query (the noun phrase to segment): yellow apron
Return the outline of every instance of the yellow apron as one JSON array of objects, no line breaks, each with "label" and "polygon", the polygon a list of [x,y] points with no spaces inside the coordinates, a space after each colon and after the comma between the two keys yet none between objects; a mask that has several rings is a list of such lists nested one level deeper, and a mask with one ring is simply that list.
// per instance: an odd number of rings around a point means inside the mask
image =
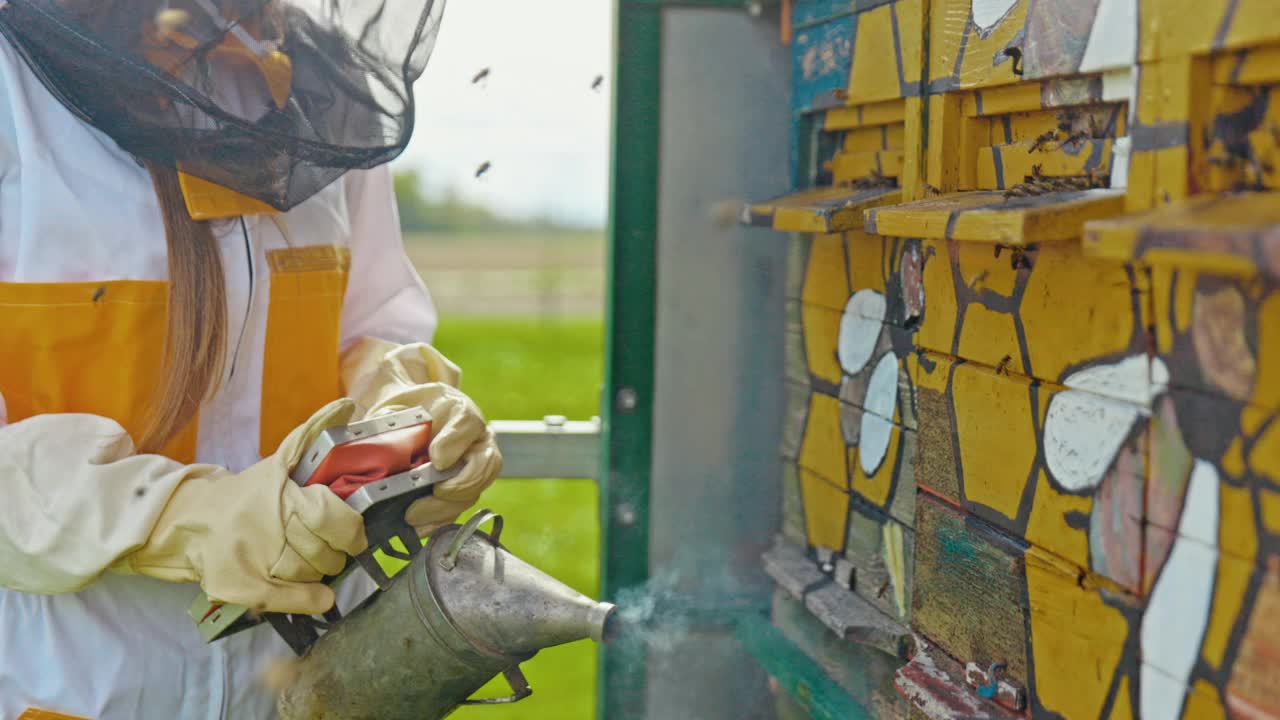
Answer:
[{"label": "yellow apron", "polygon": [[[6,401],[9,423],[44,413],[89,413],[115,419],[136,438],[145,424],[148,399],[159,371],[166,330],[167,282],[125,280],[121,281],[51,283],[0,283],[0,393]],[[263,367],[259,453],[271,454],[285,435],[323,405],[340,396],[339,361],[340,317],[350,261],[345,247],[317,246],[269,250],[270,294]],[[163,454],[183,462],[195,462],[197,419],[174,438]]]}]

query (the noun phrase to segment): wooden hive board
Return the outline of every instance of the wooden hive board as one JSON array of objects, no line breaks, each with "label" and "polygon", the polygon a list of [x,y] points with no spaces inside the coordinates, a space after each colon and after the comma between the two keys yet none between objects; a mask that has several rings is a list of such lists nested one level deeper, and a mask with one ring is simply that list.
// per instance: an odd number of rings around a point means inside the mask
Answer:
[{"label": "wooden hive board", "polygon": [[861,704],[870,709],[871,716],[878,718],[899,717],[905,714],[906,701],[893,688],[894,674],[901,663],[896,657],[865,645],[849,642],[837,636],[813,617],[802,602],[787,595],[774,594],[771,619],[781,632],[821,666],[842,689]]},{"label": "wooden hive board", "polygon": [[747,204],[741,211],[742,224],[784,232],[827,233],[840,232],[861,225],[862,211],[879,204],[895,202],[900,196],[900,191],[891,187],[860,189],[845,187],[822,187],[799,191],[762,202]]},{"label": "wooden hive board", "polygon": [[888,236],[962,240],[983,243],[1016,246],[1078,238],[1087,221],[1119,215],[1124,210],[1124,191],[1100,189],[1049,193],[1040,196],[1008,197],[997,191],[977,191],[946,194],[939,197],[866,211],[865,229],[868,233]]},{"label": "wooden hive board", "polygon": [[[1059,714],[1064,717],[1100,717],[1116,706],[1119,686],[1128,685],[1138,672],[1137,659],[1130,641],[1139,604],[1130,596],[1105,587],[1083,569],[1037,547],[1027,545],[940,500],[926,495],[919,500],[913,627],[960,666],[971,663],[980,668],[1003,664],[1003,676],[1014,687],[1028,688],[1033,715]],[[956,691],[956,674],[950,673],[951,699],[959,703],[964,696]],[[1094,669],[1087,673],[1078,672],[1082,666]]]},{"label": "wooden hive board", "polygon": [[[1060,383],[1087,363],[1146,353],[1151,341],[1146,330],[1150,322],[1150,294],[1146,274],[1135,273],[1118,264],[1083,256],[1078,248],[1068,243],[1049,243],[1025,250],[952,241],[926,240],[921,247],[923,288],[922,319],[913,340],[922,349],[1047,382]],[[1131,394],[1143,396],[1145,387],[1134,387]]]},{"label": "wooden hive board", "polygon": [[[934,377],[921,380],[920,395],[930,412],[922,414],[920,435],[923,440],[917,464],[917,483],[1015,536],[1036,544],[1127,587],[1136,588],[1141,565],[1141,535],[1146,427],[1136,422],[1142,408],[1129,409],[1113,400],[1076,391],[1062,399],[1066,409],[1052,409],[1053,422],[1045,423],[1053,402],[1064,390],[964,363],[954,364],[940,357],[936,366],[943,389],[934,389]],[[1088,415],[1098,435],[1076,435],[1079,413]],[[1118,443],[1111,447],[1097,438],[1109,431]],[[1095,449],[1099,457],[1086,457]]]},{"label": "wooden hive board", "polygon": [[1244,192],[1198,196],[1153,210],[1117,218],[1088,222],[1084,235],[1085,254],[1114,261],[1153,266],[1170,266],[1228,276],[1249,277],[1260,273],[1280,279],[1280,192]]}]

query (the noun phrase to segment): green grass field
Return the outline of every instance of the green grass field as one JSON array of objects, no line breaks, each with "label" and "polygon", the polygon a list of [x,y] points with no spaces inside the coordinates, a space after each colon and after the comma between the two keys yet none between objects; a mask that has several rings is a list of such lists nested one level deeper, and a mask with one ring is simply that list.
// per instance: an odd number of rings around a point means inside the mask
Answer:
[{"label": "green grass field", "polygon": [[[444,315],[434,344],[464,369],[462,387],[492,419],[537,419],[549,414],[562,414],[574,419],[586,419],[598,413],[602,368],[603,329],[600,320],[544,320],[534,316],[507,319]],[[599,549],[598,492],[593,480],[500,480],[482,496],[479,505],[502,513],[506,522],[502,541],[517,555],[587,595],[597,597],[599,588]],[[516,705],[462,708],[453,717],[469,720],[553,719],[588,720],[595,717],[596,649],[589,640],[544,651],[523,667],[535,694]],[[500,678],[479,693],[486,698],[506,694],[506,687]]]}]

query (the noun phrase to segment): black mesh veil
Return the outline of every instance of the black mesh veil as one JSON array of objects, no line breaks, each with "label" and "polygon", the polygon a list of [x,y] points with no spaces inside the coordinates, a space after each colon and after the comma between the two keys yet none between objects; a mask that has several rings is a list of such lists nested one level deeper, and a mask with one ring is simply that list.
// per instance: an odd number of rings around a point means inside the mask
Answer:
[{"label": "black mesh veil", "polygon": [[414,114],[413,82],[422,74],[435,41],[445,0],[0,0],[0,29],[50,91],[67,107],[139,158],[161,163],[251,196],[283,211],[299,204],[350,169],[375,167],[399,155],[411,136]]}]

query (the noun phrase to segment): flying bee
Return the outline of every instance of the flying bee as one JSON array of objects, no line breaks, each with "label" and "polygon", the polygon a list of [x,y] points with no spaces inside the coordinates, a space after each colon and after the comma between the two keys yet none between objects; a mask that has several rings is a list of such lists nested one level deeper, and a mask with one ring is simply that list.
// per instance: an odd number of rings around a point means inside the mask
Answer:
[{"label": "flying bee", "polygon": [[1027,152],[1032,153],[1042,150],[1046,144],[1056,141],[1059,136],[1059,131],[1055,128],[1044,133],[1037,137]]},{"label": "flying bee", "polygon": [[1088,140],[1092,139],[1092,137],[1088,130],[1081,129],[1071,133],[1066,138],[1062,143],[1063,145],[1074,144],[1081,145]]},{"label": "flying bee", "polygon": [[1089,186],[1089,181],[1087,177],[1069,177],[1065,178],[1059,178],[1055,186],[1055,190],[1064,191],[1075,191],[1087,189]]},{"label": "flying bee", "polygon": [[1012,360],[1012,355],[1006,354],[999,362],[995,369],[996,374],[1001,375],[1009,375],[1009,366]]},{"label": "flying bee", "polygon": [[595,76],[591,85],[591,89],[594,91],[598,91],[602,86],[604,82],[604,78],[603,74],[599,74]]},{"label": "flying bee", "polygon": [[940,189],[933,185],[928,183],[924,183],[924,189],[927,196],[936,196],[944,194]]},{"label": "flying bee", "polygon": [[1081,189],[1086,181],[1082,178],[1068,177],[1050,178],[1044,183],[1048,192],[1068,191]]},{"label": "flying bee", "polygon": [[490,67],[484,67],[476,73],[473,77],[471,81],[472,84],[476,84],[487,78],[490,74]]},{"label": "flying bee", "polygon": [[92,302],[95,303],[99,302],[106,293],[106,286],[102,286],[97,288],[92,297]]},{"label": "flying bee", "polygon": [[1016,197],[1025,197],[1031,194],[1026,186],[1021,184],[1019,185],[1015,185],[1005,190],[1002,194],[1003,199],[1006,201]]},{"label": "flying bee", "polygon": [[892,181],[884,177],[879,170],[873,168],[867,176],[853,180],[850,184],[854,189],[863,190],[878,188],[887,187],[892,185]]},{"label": "flying bee", "polygon": [[475,173],[475,178],[479,179],[488,172],[491,168],[491,161],[484,161],[476,168]]},{"label": "flying bee", "polygon": [[890,587],[890,581],[886,580],[882,584],[877,591],[876,598],[883,598],[886,593]]}]

